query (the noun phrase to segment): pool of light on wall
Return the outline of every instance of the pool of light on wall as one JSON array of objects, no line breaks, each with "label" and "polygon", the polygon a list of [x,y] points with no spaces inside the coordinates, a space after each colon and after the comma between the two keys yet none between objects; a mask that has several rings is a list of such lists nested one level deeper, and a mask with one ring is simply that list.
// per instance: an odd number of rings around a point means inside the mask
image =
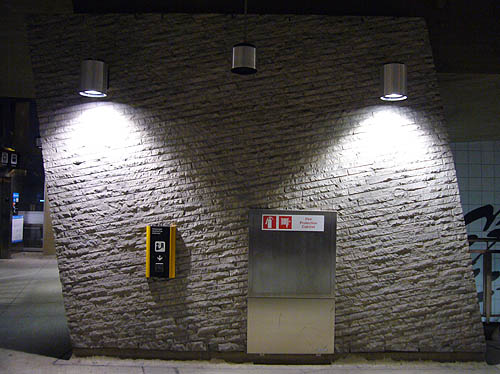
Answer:
[{"label": "pool of light on wall", "polygon": [[378,107],[373,109],[372,113],[365,119],[359,122],[359,126],[356,130],[359,143],[357,145],[360,150],[359,157],[363,159],[372,160],[378,158],[395,158],[401,164],[420,160],[428,151],[428,137],[422,135],[422,129],[412,118],[411,113],[406,113],[403,109],[397,108]]},{"label": "pool of light on wall", "polygon": [[126,106],[110,103],[106,103],[101,105],[88,107],[84,106],[83,108],[72,122],[69,129],[70,135],[68,147],[76,156],[99,157],[104,157],[107,159],[121,159],[131,154],[131,150],[127,149],[140,143],[139,134],[134,123],[129,115],[130,111]]}]

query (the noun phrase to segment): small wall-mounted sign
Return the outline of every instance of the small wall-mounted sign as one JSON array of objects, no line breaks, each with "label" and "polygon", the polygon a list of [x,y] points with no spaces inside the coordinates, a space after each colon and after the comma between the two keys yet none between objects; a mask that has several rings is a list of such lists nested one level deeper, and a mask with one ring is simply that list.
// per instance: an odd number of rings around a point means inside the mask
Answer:
[{"label": "small wall-mounted sign", "polygon": [[284,214],[280,215],[272,214],[274,215],[262,215],[262,224],[261,229],[267,231],[307,231],[324,232],[324,215],[288,215]]},{"label": "small wall-mounted sign", "polygon": [[146,278],[153,277],[175,278],[175,252],[176,230],[176,226],[174,225],[168,227],[156,226],[147,226],[146,231],[147,235],[146,236]]},{"label": "small wall-mounted sign", "polygon": [[1,159],[0,159],[2,168],[3,167],[11,167],[15,168],[18,166],[19,160],[19,156],[17,153],[10,151],[1,151]]},{"label": "small wall-mounted sign", "polygon": [[17,166],[18,162],[18,155],[15,153],[11,153],[10,158],[10,162],[11,166]]},{"label": "small wall-mounted sign", "polygon": [[19,243],[23,241],[23,234],[24,218],[21,214],[21,216],[13,216],[12,219],[12,243]]}]

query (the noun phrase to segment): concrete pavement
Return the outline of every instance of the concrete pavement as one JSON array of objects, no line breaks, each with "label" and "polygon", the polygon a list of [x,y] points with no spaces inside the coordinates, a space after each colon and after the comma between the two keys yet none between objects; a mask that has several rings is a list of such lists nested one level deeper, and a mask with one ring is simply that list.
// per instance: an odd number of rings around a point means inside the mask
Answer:
[{"label": "concrete pavement", "polygon": [[71,346],[63,302],[61,286],[55,256],[45,256],[41,253],[27,252],[12,253],[12,259],[0,259],[0,348],[12,349],[30,353],[34,353],[59,358],[71,355]]},{"label": "concrete pavement", "polygon": [[235,364],[212,361],[175,361],[124,359],[102,357],[72,358],[68,360],[55,359],[43,356],[3,349],[0,349],[0,373],[5,374],[110,374],[231,374],[500,374],[500,368],[477,362],[455,363],[417,362],[406,362],[386,360],[376,361],[368,361],[355,356],[339,360],[329,365],[271,365]]}]

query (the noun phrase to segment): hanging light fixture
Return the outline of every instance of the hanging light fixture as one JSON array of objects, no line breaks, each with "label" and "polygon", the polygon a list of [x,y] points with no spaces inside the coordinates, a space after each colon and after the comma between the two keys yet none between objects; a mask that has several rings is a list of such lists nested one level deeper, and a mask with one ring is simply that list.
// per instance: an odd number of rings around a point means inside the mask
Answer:
[{"label": "hanging light fixture", "polygon": [[382,93],[379,99],[386,101],[401,101],[407,99],[407,72],[406,65],[401,63],[389,63],[383,65],[382,70],[382,80],[381,89]]},{"label": "hanging light fixture", "polygon": [[247,0],[244,0],[244,21],[245,25],[244,34],[244,42],[237,44],[233,46],[232,62],[232,68],[231,70],[233,73],[245,75],[257,73],[256,64],[256,46],[247,42]]},{"label": "hanging light fixture", "polygon": [[81,66],[80,81],[79,94],[83,96],[97,98],[107,97],[108,81],[108,69],[107,64],[102,61],[88,59],[82,61]]}]

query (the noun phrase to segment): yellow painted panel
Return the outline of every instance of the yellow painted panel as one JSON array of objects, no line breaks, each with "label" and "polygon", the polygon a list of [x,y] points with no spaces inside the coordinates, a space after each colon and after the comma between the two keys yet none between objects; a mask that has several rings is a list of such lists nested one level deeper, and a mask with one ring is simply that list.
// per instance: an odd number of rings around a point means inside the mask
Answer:
[{"label": "yellow painted panel", "polygon": [[169,256],[170,254],[169,263],[169,278],[175,278],[176,275],[175,270],[176,247],[176,224],[175,226],[174,224],[170,226],[170,244],[169,242],[170,247]]},{"label": "yellow painted panel", "polygon": [[149,278],[150,276],[150,248],[151,232],[151,228],[152,227],[148,226],[146,228],[146,278]]}]

